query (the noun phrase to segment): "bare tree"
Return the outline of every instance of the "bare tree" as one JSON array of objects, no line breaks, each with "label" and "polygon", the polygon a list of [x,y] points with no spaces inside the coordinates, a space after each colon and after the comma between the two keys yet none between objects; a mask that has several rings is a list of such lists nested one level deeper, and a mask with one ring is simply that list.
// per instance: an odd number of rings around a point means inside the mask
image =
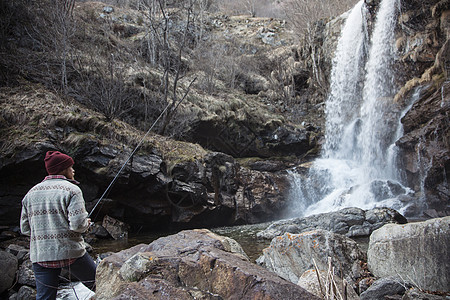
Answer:
[{"label": "bare tree", "polygon": [[183,54],[187,47],[188,38],[192,20],[193,8],[196,0],[186,0],[181,3],[181,12],[185,19],[184,20],[181,36],[177,40],[175,37],[176,32],[172,31],[173,21],[168,12],[166,1],[162,0],[144,0],[140,3],[147,9],[147,16],[149,24],[148,41],[149,52],[153,50],[152,59],[163,67],[163,74],[161,78],[160,90],[162,103],[167,103],[167,109],[163,117],[162,125],[160,126],[159,133],[164,134],[170,121],[175,113],[176,108],[180,102],[188,93],[192,82],[184,92],[184,95],[180,95],[179,84],[184,75]]},{"label": "bare tree", "polygon": [[354,0],[333,1],[311,0],[288,0],[284,2],[284,5],[286,17],[299,38],[302,39],[310,50],[310,54],[313,77],[318,87],[324,91],[328,90],[328,83],[324,71],[321,66],[322,57],[321,46],[315,40],[315,29],[320,19],[327,18],[341,14],[353,6],[358,1]]},{"label": "bare tree", "polygon": [[47,67],[49,78],[56,79],[57,85],[65,96],[68,92],[68,67],[70,63],[71,49],[71,39],[75,33],[76,27],[73,15],[75,0],[50,0],[46,1],[36,2],[37,10],[39,13],[39,19],[40,24],[36,24],[33,28],[35,32],[29,34],[33,34],[33,39],[38,40],[42,48],[49,56],[55,60],[49,59],[47,63],[56,64],[56,69],[51,65]]}]

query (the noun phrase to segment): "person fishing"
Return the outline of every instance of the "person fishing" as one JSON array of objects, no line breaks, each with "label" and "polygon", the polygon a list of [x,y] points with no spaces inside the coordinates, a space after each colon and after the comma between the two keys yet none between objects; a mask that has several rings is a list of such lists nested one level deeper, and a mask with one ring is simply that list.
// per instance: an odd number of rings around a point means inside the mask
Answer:
[{"label": "person fishing", "polygon": [[80,281],[90,289],[95,291],[95,282],[96,264],[85,249],[82,233],[88,230],[91,222],[85,207],[85,203],[81,189],[77,186],[78,182],[74,179],[75,173],[73,168],[74,160],[69,156],[58,151],[47,151],[44,161],[48,174],[43,181],[31,188],[22,200],[20,227],[22,234],[30,236],[30,258],[36,281],[37,294],[36,299],[56,299],[60,273],[63,268],[67,269],[71,275]]}]

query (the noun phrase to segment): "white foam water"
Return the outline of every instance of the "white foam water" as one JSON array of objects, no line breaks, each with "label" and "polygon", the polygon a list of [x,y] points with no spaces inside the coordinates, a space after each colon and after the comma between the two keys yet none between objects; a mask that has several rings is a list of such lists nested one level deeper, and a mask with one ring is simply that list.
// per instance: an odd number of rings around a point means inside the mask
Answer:
[{"label": "white foam water", "polygon": [[395,58],[394,40],[394,31],[398,14],[398,0],[381,0],[370,44],[365,30],[367,26],[364,16],[364,1],[360,0],[350,12],[341,33],[335,55],[331,76],[330,94],[326,103],[326,126],[325,141],[321,158],[315,160],[306,178],[294,174],[295,190],[293,194],[298,205],[295,214],[304,216],[337,210],[346,207],[357,207],[368,209],[379,206],[386,206],[402,211],[406,205],[399,200],[399,196],[409,194],[412,190],[402,185],[401,177],[396,165],[397,150],[395,144],[402,132],[400,119],[403,113],[394,106],[393,99],[395,92],[392,64]]}]

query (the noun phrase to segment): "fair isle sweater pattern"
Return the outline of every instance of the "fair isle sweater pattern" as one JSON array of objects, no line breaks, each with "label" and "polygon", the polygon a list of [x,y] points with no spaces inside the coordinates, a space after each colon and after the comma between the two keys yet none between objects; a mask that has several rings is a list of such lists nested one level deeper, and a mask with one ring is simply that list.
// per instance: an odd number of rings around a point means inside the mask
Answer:
[{"label": "fair isle sweater pattern", "polygon": [[32,262],[37,262],[54,261],[82,257],[85,253],[84,241],[81,235],[82,232],[86,231],[89,225],[87,219],[88,213],[86,212],[85,205],[81,190],[78,186],[61,177],[55,178],[48,178],[35,186],[27,193],[22,201],[22,207],[21,220],[20,224],[22,233],[30,236],[30,258]]}]

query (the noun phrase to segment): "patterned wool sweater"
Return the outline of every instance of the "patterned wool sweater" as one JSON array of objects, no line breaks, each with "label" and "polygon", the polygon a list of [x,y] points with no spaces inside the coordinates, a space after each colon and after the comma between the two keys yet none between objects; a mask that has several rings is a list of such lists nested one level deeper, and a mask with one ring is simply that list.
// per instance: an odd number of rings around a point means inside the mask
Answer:
[{"label": "patterned wool sweater", "polygon": [[27,193],[22,201],[22,207],[20,227],[23,234],[30,236],[30,258],[33,263],[38,262],[62,260],[72,258],[77,258],[83,256],[86,252],[81,234],[87,230],[89,226],[85,204],[80,188],[63,177],[55,178],[56,176],[48,176],[44,181],[36,185]]}]

